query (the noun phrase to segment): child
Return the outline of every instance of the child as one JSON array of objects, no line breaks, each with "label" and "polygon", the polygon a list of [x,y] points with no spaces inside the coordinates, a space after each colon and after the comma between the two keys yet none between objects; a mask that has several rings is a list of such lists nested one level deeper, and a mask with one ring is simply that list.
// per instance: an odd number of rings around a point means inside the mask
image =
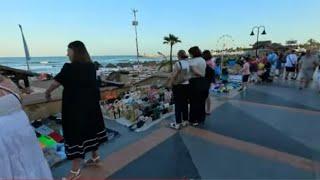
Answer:
[{"label": "child", "polygon": [[248,82],[250,74],[250,69],[249,58],[245,58],[244,60],[244,64],[242,70],[241,68],[240,72],[242,75],[242,86],[239,90],[239,91],[246,90],[248,86]]},{"label": "child", "polygon": [[259,62],[258,65],[258,70],[257,74],[259,78],[258,77],[258,82],[262,82],[265,81],[264,77],[265,77],[264,73],[265,75],[265,64],[264,64],[261,62]]},{"label": "child", "polygon": [[227,69],[226,67],[222,69],[221,79],[222,83],[226,86],[228,82],[229,78],[229,76],[228,67]]},{"label": "child", "polygon": [[250,81],[254,83],[257,83],[258,81],[258,61],[253,59],[250,61],[250,72],[252,73],[251,76]]},{"label": "child", "polygon": [[229,81],[229,74],[228,69],[229,68],[225,67],[222,69],[221,78],[222,79],[220,79],[223,85],[222,90],[222,92],[227,93],[229,93],[228,85]]}]

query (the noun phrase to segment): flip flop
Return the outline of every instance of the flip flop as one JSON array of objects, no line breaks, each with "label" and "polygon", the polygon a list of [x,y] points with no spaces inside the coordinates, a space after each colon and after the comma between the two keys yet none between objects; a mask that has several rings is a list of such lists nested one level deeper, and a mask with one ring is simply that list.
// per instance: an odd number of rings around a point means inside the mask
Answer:
[{"label": "flip flop", "polygon": [[65,178],[67,177],[62,178],[62,180],[76,180],[80,178],[81,176],[81,169],[79,169],[76,171],[71,170],[70,173],[73,175],[69,178]]},{"label": "flip flop", "polygon": [[85,161],[85,166],[98,166],[100,162],[100,156],[95,157],[97,158],[92,158],[88,160]]}]

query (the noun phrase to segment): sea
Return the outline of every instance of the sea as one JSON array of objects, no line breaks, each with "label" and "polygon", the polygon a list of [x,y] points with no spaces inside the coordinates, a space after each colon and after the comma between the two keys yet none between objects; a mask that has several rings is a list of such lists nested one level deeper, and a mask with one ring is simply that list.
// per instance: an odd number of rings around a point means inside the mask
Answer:
[{"label": "sea", "polygon": [[[68,57],[64,57],[60,56],[62,57],[32,57],[30,61],[29,62],[30,69],[32,72],[43,73],[48,73],[54,75],[58,73],[61,69],[64,63],[69,62]],[[137,60],[136,56],[91,56],[92,60],[98,62],[104,66],[110,63],[112,64],[125,63],[133,63],[137,62]],[[14,68],[26,70],[27,69],[26,60],[24,57],[0,57],[0,65],[7,66]],[[160,61],[163,59],[159,58],[155,58],[141,57],[139,59],[140,62]]]}]

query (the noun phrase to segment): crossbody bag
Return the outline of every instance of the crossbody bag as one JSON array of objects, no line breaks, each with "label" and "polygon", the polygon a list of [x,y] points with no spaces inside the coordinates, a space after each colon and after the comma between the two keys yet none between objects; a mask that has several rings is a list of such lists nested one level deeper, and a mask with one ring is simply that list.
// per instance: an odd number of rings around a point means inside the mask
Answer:
[{"label": "crossbody bag", "polygon": [[22,104],[22,102],[19,95],[10,89],[1,85],[0,86],[0,90],[3,90],[15,96],[20,103]]}]

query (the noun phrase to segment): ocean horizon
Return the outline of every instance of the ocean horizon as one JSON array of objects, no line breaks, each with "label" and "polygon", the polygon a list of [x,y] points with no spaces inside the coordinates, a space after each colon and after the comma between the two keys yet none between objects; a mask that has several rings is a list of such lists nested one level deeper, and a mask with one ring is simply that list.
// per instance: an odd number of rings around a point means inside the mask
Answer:
[{"label": "ocean horizon", "polygon": [[[67,56],[44,56],[40,57],[31,57],[31,59],[29,62],[30,70],[34,72],[41,73],[57,74],[60,70],[62,68],[63,64],[69,62],[69,60]],[[137,62],[137,60],[136,56],[130,55],[107,55],[105,56],[91,56],[92,60],[98,62],[104,66],[110,63],[112,64],[125,63],[132,63]],[[27,68],[26,61],[25,57],[0,57],[0,65],[6,66],[19,69],[26,70]],[[156,58],[150,57],[141,57],[139,58],[140,62],[161,61],[162,59],[163,58],[155,57]]]}]

